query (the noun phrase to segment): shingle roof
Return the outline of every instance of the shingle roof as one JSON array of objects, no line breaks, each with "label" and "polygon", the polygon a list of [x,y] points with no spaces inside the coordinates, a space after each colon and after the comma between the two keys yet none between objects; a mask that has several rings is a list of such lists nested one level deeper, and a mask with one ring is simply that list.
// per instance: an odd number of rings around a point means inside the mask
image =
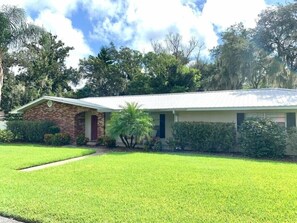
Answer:
[{"label": "shingle roof", "polygon": [[127,103],[136,102],[145,110],[184,110],[188,111],[195,110],[247,110],[272,109],[297,109],[297,89],[284,89],[276,88],[274,89],[262,89],[240,90],[211,91],[205,92],[178,93],[168,94],[143,95],[127,96],[92,97],[80,99],[73,99],[57,97],[52,97],[46,96],[38,99],[15,110],[12,112],[21,112],[46,100],[50,100],[96,109],[99,111],[106,111],[119,110]]},{"label": "shingle roof", "polygon": [[250,90],[234,90],[216,91],[202,92],[182,93],[166,94],[146,95],[124,96],[102,97],[85,98],[80,100],[117,110],[127,102],[136,102],[145,110],[214,110],[257,109],[261,109],[288,108],[297,107],[297,90],[293,89],[254,89]]}]

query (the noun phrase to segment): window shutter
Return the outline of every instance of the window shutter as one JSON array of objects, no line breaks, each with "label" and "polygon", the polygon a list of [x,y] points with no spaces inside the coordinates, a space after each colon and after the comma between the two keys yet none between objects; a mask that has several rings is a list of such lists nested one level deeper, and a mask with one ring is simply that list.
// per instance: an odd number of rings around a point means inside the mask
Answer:
[{"label": "window shutter", "polygon": [[160,138],[165,138],[165,114],[160,114]]},{"label": "window shutter", "polygon": [[286,116],[287,124],[287,128],[294,127],[296,127],[296,114],[294,113],[287,113]]},{"label": "window shutter", "polygon": [[243,122],[245,117],[245,114],[243,113],[237,113],[237,129],[239,129],[239,128]]}]

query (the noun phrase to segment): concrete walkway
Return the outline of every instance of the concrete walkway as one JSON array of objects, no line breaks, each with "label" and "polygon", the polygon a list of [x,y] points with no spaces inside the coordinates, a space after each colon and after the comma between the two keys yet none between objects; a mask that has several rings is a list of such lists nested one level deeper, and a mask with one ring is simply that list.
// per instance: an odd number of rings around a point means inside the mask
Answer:
[{"label": "concrete walkway", "polygon": [[14,219],[2,217],[0,215],[0,223],[22,223],[22,222],[14,220]]},{"label": "concrete walkway", "polygon": [[[51,167],[58,166],[73,162],[85,159],[89,157],[102,155],[108,152],[108,150],[104,149],[96,149],[96,152],[92,154],[79,157],[67,159],[62,161],[52,162],[53,163],[44,164],[32,167],[22,169],[19,171],[25,172],[29,172],[34,171]],[[1,223],[1,220],[0,222]]]}]

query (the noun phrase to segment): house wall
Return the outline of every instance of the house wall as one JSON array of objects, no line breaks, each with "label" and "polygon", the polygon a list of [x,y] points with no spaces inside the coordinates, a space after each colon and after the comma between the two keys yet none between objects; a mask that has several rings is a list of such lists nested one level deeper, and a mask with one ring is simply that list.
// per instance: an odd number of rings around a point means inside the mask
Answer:
[{"label": "house wall", "polygon": [[236,123],[236,112],[234,111],[188,111],[190,112],[184,111],[186,112],[178,112],[177,115],[178,121],[182,122],[187,121],[207,122],[232,122]]},{"label": "house wall", "polygon": [[165,114],[165,138],[169,138],[172,137],[172,126],[174,122],[174,116],[172,112],[151,112],[150,114],[153,119],[154,125],[155,126],[159,126],[160,122],[160,114]]},{"label": "house wall", "polygon": [[98,136],[104,135],[104,117],[103,113],[100,113],[93,109],[56,102],[53,102],[52,106],[50,107],[47,106],[47,102],[44,102],[25,111],[23,115],[25,120],[49,120],[54,122],[60,128],[61,132],[66,133],[70,135],[73,142],[75,141],[76,137],[80,134],[84,134],[86,129],[85,120],[85,112],[95,112],[98,117]]}]

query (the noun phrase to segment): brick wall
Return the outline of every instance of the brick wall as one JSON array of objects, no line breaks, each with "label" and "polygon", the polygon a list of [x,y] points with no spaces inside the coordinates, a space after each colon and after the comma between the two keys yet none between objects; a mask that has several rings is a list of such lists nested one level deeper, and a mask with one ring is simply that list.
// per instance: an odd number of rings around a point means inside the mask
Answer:
[{"label": "brick wall", "polygon": [[31,108],[24,112],[23,116],[25,120],[50,120],[57,124],[61,130],[61,132],[69,134],[74,142],[76,138],[79,134],[85,134],[85,112],[95,112],[98,117],[98,129],[97,133],[98,137],[104,135],[104,114],[102,113],[96,112],[96,110],[83,107],[66,104],[57,102],[53,102],[52,106],[48,107],[46,102],[45,102]]}]

